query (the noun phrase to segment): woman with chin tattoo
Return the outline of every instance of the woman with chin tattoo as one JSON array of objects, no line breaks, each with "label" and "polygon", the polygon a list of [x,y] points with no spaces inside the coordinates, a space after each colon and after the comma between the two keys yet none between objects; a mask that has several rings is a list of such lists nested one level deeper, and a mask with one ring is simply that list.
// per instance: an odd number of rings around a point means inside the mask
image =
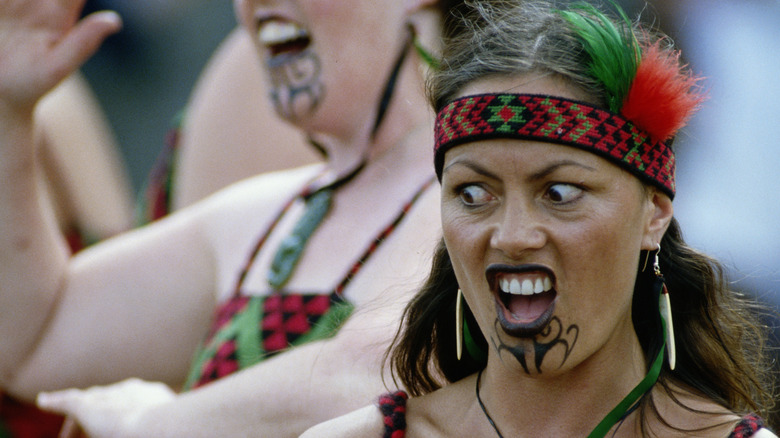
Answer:
[{"label": "woman with chin tattoo", "polygon": [[685,245],[671,205],[675,192],[672,140],[703,99],[697,83],[666,39],[632,23],[621,11],[613,18],[584,3],[560,9],[544,1],[479,2],[466,18],[469,30],[445,44],[442,69],[433,76],[428,92],[437,114],[435,168],[440,181],[443,241],[436,252],[429,280],[407,308],[390,356],[394,380],[406,389],[379,397],[379,403],[312,428],[304,437],[410,436],[419,437],[601,437],[774,436],[761,419],[773,401],[762,353],[762,328],[756,325],[752,305],[727,287],[718,263]]},{"label": "woman with chin tattoo", "polygon": [[71,255],[42,202],[33,171],[37,159],[33,146],[32,109],[40,97],[86,60],[121,23],[116,14],[102,12],[78,19],[84,0],[13,0],[0,3],[0,178],[0,388],[9,393],[70,417],[65,436],[79,425],[91,437],[154,436],[295,436],[312,425],[364,405],[382,390],[383,352],[390,342],[406,302],[425,279],[425,268],[440,236],[439,200],[430,164],[434,115],[424,102],[424,81],[452,12],[462,2],[454,0],[235,0],[237,15],[263,58],[275,110],[326,154],[326,162],[250,178],[161,220]]}]

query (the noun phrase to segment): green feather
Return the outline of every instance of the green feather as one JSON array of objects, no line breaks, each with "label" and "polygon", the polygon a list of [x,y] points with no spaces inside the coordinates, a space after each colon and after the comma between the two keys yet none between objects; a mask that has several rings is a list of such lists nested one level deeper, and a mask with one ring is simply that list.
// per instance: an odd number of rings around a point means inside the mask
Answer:
[{"label": "green feather", "polygon": [[586,3],[578,3],[570,6],[568,11],[562,10],[558,11],[566,20],[570,22],[581,39],[585,50],[592,61],[588,71],[592,77],[603,85],[607,95],[607,102],[610,110],[617,113],[620,109],[636,74],[640,56],[640,50],[636,39],[631,30],[631,24],[628,18],[619,6],[614,5],[626,25],[624,29],[619,28],[607,17],[593,6]]}]

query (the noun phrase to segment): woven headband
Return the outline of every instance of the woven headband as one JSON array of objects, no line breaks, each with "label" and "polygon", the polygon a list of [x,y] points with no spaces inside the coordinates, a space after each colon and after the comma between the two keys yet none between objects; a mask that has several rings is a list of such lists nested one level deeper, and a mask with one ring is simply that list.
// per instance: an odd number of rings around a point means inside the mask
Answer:
[{"label": "woven headband", "polygon": [[673,199],[675,192],[674,172],[675,160],[671,146],[656,140],[620,115],[582,102],[552,96],[521,94],[483,94],[459,98],[444,107],[437,115],[435,131],[435,167],[437,175],[441,180],[444,155],[451,147],[470,142],[499,138],[541,141],[571,146],[594,153],[609,160],[634,174],[641,180],[657,187]]}]

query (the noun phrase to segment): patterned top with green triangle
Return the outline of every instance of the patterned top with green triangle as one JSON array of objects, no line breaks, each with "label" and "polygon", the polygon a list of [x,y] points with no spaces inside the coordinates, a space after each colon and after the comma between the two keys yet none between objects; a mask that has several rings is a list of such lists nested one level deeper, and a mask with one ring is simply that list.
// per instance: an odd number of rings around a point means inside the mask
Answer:
[{"label": "patterned top with green triangle", "polygon": [[234,295],[217,309],[211,328],[193,362],[186,384],[184,389],[193,389],[257,363],[289,347],[330,337],[336,334],[341,325],[352,313],[353,305],[342,296],[342,292],[378,247],[397,227],[414,204],[432,183],[433,178],[424,184],[404,206],[397,216],[379,234],[348,271],[341,281],[329,294],[315,293],[301,293],[282,289],[263,296],[248,296],[242,294],[243,281],[261,248],[277,224],[300,195],[295,197],[288,202],[258,242],[244,266],[236,285]]}]

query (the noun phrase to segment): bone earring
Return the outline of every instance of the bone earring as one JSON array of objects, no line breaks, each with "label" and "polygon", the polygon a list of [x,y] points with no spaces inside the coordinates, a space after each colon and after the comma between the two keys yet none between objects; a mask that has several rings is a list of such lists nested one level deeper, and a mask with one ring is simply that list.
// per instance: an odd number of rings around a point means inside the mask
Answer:
[{"label": "bone earring", "polygon": [[654,289],[659,295],[659,310],[662,321],[666,344],[667,352],[667,358],[670,369],[674,370],[676,362],[676,351],[672,315],[671,304],[668,290],[665,284],[664,278],[661,272],[659,262],[660,245],[658,243],[653,266],[656,279],[654,285]]},{"label": "bone earring", "polygon": [[456,344],[456,355],[458,360],[460,360],[462,356],[463,342],[463,309],[462,304],[463,298],[461,289],[459,288],[457,292],[456,303]]}]

